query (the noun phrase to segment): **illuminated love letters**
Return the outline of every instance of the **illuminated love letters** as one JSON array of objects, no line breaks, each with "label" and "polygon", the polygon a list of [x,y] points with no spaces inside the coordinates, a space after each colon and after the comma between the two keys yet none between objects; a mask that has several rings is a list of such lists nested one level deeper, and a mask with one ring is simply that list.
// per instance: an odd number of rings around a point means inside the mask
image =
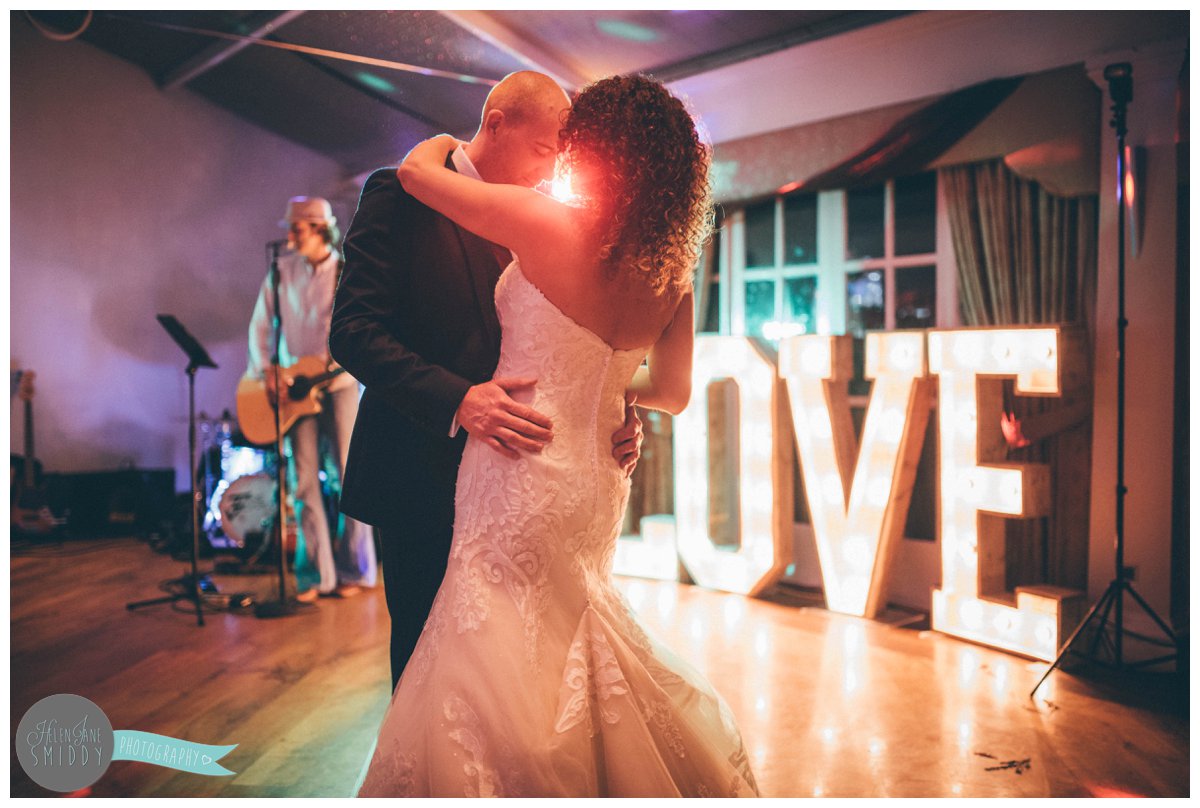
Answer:
[{"label": "illuminated love letters", "polygon": [[[1052,660],[1062,637],[1074,627],[1076,593],[1052,587],[1018,587],[1014,594],[1005,590],[1003,519],[1042,516],[1050,503],[1049,475],[1044,465],[999,462],[1005,453],[997,438],[1001,408],[999,378],[1014,377],[1017,395],[1061,395],[1065,386],[1081,383],[1083,338],[1077,330],[1048,327],[870,333],[866,339],[865,376],[874,380],[860,440],[856,442],[847,401],[851,342],[849,337],[799,336],[781,341],[778,368],[746,337],[697,337],[692,402],[675,420],[675,527],[660,516],[646,518],[640,543],[622,539],[613,568],[617,573],[675,578],[672,543],[689,574],[700,586],[752,595],[778,581],[791,557],[792,484],[787,442],[793,433],[803,475],[828,609],[854,615],[876,616],[885,604],[889,560],[901,537],[936,377],[938,397],[941,586],[932,593],[932,624],[936,630],[1041,659]],[[708,387],[727,378],[736,383],[737,493],[737,549],[718,547],[710,534]],[[981,420],[998,428],[979,430]]]},{"label": "illuminated love letters", "polygon": [[[750,340],[738,337],[701,336],[696,341],[693,374],[693,393],[690,404],[675,420],[674,459],[676,529],[679,555],[692,578],[702,586],[743,594],[755,594],[778,580],[790,559],[792,508],[792,471],[779,433],[787,436],[778,380],[773,364]],[[738,440],[739,549],[732,551],[717,548],[709,534],[709,450],[707,389],[711,382],[727,377],[737,385]]]},{"label": "illuminated love letters", "polygon": [[1018,587],[1014,596],[1005,590],[1004,525],[995,515],[1026,518],[1044,515],[1050,505],[1049,469],[1042,464],[987,462],[1003,456],[1003,449],[995,440],[995,430],[980,431],[981,411],[989,423],[998,423],[1002,406],[997,378],[1014,376],[1017,395],[1062,395],[1064,367],[1077,368],[1082,357],[1075,354],[1062,363],[1063,347],[1072,355],[1077,353],[1078,339],[1061,340],[1057,328],[983,329],[929,332],[929,369],[939,377],[940,522],[942,587],[933,591],[932,626],[936,630],[1049,661],[1055,657],[1061,637],[1073,627],[1063,603],[1074,593],[1052,587]]}]

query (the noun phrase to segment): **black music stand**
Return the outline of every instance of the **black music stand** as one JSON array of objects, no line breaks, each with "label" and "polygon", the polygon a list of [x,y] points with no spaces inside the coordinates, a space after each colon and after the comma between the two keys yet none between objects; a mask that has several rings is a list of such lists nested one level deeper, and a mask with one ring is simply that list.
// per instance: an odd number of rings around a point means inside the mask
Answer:
[{"label": "black music stand", "polygon": [[175,581],[184,583],[185,590],[164,597],[129,603],[126,609],[131,610],[146,606],[183,600],[190,600],[194,605],[198,626],[204,626],[200,576],[198,570],[199,538],[199,507],[200,497],[196,477],[195,375],[199,367],[218,368],[207,352],[173,315],[158,314],[157,319],[172,338],[186,354],[189,361],[185,371],[188,377],[189,391],[188,443],[189,449],[188,461],[192,504],[192,539],[191,574]]}]

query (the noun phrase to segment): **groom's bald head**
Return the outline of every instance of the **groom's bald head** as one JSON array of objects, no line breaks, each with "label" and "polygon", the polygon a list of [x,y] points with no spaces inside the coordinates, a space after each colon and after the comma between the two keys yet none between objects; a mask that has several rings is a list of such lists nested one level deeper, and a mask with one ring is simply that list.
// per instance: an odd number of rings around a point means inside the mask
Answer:
[{"label": "groom's bald head", "polygon": [[553,79],[546,75],[531,71],[520,71],[508,75],[490,91],[484,105],[479,129],[467,148],[468,155],[485,181],[525,185],[531,187],[552,176],[557,147],[557,138],[563,115],[570,106],[569,98]]},{"label": "groom's bald head", "polygon": [[547,117],[552,117],[560,123],[560,114],[570,107],[570,100],[566,94],[550,76],[533,71],[518,71],[508,75],[489,92],[481,116],[481,126],[485,124],[490,111],[499,110],[515,124]]}]

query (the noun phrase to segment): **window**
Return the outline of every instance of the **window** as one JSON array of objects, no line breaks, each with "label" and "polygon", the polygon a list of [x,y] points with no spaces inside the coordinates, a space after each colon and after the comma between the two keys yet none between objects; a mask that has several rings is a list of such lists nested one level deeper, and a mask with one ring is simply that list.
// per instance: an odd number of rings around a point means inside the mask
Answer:
[{"label": "window", "polygon": [[742,250],[740,265],[739,302],[735,304],[737,332],[775,342],[785,335],[817,332],[819,275],[818,234],[818,196],[814,194],[794,194],[749,206],[744,210]]},{"label": "window", "polygon": [[748,207],[745,212],[745,266],[749,268],[770,267],[775,266],[775,201]]},{"label": "window", "polygon": [[936,173],[926,172],[868,188],[846,191],[846,210],[844,267],[846,274],[846,332],[860,338],[867,330],[932,327],[936,325],[937,247]]}]

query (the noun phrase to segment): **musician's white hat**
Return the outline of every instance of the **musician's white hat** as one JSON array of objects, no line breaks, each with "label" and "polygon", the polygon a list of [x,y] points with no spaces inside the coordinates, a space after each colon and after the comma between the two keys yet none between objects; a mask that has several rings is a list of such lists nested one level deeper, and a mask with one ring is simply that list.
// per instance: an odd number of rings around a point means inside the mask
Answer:
[{"label": "musician's white hat", "polygon": [[288,202],[284,220],[280,221],[280,226],[287,227],[292,223],[298,221],[327,224],[331,226],[336,225],[336,218],[333,214],[331,206],[327,200],[317,197],[296,196],[291,198]]}]

